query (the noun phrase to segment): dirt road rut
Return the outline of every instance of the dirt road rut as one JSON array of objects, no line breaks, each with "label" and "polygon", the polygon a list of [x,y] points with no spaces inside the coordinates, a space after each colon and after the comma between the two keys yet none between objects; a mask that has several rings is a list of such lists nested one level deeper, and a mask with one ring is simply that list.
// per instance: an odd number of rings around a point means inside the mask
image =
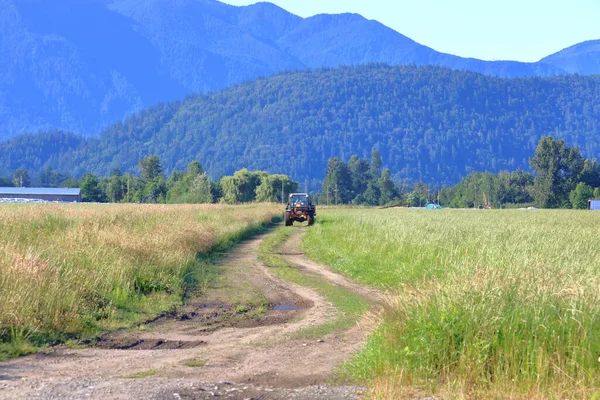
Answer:
[{"label": "dirt road rut", "polygon": [[[259,245],[266,235],[260,235],[239,245],[217,264],[222,272],[221,285],[191,300],[177,313],[164,317],[133,330],[122,331],[106,335],[94,347],[79,349],[57,346],[45,352],[0,364],[0,398],[111,398],[202,399],[206,398],[251,399],[313,398],[346,399],[360,398],[362,391],[360,387],[332,386],[329,382],[335,367],[361,348],[366,332],[358,326],[346,331],[333,333],[317,340],[298,339],[293,335],[301,329],[325,323],[335,317],[337,309],[314,290],[277,279],[258,258]],[[305,228],[295,228],[292,238],[284,245],[282,254],[299,269],[318,273],[328,282],[345,287],[377,302],[382,298],[380,293],[358,285],[305,258],[297,244]],[[251,319],[245,313],[256,313]]]}]

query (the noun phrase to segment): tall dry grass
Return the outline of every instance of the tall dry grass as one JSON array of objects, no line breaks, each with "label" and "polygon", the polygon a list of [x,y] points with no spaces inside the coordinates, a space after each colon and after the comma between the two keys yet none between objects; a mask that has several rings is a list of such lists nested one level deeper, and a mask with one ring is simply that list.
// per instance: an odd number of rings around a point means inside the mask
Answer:
[{"label": "tall dry grass", "polygon": [[188,286],[198,284],[203,266],[197,256],[219,246],[224,248],[245,234],[271,221],[272,217],[280,212],[280,207],[268,205],[234,206],[208,205],[1,205],[0,210],[0,341],[6,353],[12,344],[26,342],[40,343],[93,332],[110,325],[135,321],[164,310],[180,302]]},{"label": "tall dry grass", "polygon": [[600,394],[600,214],[583,211],[452,211],[394,210],[322,210],[319,225],[310,231],[305,243],[310,254],[341,272],[367,284],[386,289],[394,295],[380,329],[369,340],[366,348],[353,359],[348,368],[355,377],[372,382],[374,398],[411,397],[410,390],[419,389],[453,398],[588,398]]}]

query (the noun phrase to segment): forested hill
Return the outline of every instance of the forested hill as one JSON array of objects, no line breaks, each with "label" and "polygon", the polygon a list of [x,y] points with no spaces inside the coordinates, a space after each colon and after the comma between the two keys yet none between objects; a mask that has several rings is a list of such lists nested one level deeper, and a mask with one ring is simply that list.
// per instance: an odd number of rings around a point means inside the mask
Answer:
[{"label": "forested hill", "polygon": [[437,65],[505,77],[528,76],[545,76],[570,73],[591,74],[600,72],[599,56],[589,44],[537,63],[502,61],[490,62],[444,54],[422,45],[379,23],[355,14],[319,15],[306,19],[293,15],[271,3],[260,3],[245,7],[235,7],[212,0],[0,0],[0,140],[22,133],[52,128],[64,129],[87,135],[94,135],[113,122],[160,101],[173,101],[191,93],[214,91],[242,82],[284,71],[382,62],[394,65]]},{"label": "forested hill", "polygon": [[323,178],[328,158],[336,155],[347,161],[354,154],[367,159],[374,148],[381,150],[384,167],[389,167],[397,179],[421,180],[434,183],[454,183],[473,170],[528,169],[528,162],[541,136],[550,134],[580,148],[586,157],[596,157],[600,152],[600,77],[567,76],[547,78],[504,79],[436,67],[395,67],[379,65],[287,73],[240,85],[212,94],[189,97],[182,102],[157,105],[110,127],[97,138],[82,139],[57,132],[16,138],[0,144],[0,175],[10,175],[16,168],[26,168],[33,172],[45,167],[77,175],[87,172],[106,175],[114,168],[135,171],[139,159],[151,154],[159,155],[167,172],[173,168],[183,170],[190,161],[198,159],[213,178],[244,168],[287,174],[301,182]]}]

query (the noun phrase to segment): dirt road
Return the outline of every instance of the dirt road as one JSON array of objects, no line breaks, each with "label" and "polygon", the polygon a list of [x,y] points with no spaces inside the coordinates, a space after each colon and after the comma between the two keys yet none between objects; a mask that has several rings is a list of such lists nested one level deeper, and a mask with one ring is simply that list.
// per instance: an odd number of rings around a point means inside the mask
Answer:
[{"label": "dirt road", "polygon": [[[79,349],[57,346],[45,352],[0,364],[0,398],[111,398],[202,399],[219,397],[229,399],[279,399],[283,398],[310,399],[316,398],[347,399],[360,398],[362,388],[331,385],[331,378],[336,366],[361,348],[366,332],[359,324],[348,331],[332,333],[318,339],[300,339],[296,333],[306,328],[322,324],[334,318],[337,312],[334,306],[314,290],[277,279],[258,258],[258,248],[265,235],[260,235],[239,245],[219,262],[219,284],[189,302],[178,312],[131,330],[107,334],[95,347]],[[297,244],[306,228],[294,227],[294,233],[281,252],[298,269],[320,274],[324,280],[349,289],[376,302],[380,301],[381,293],[362,287],[305,258]]]}]

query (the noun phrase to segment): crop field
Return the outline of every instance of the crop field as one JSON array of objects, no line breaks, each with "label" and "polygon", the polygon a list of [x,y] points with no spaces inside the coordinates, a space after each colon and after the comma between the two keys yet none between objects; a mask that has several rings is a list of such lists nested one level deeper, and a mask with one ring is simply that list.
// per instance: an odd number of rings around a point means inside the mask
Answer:
[{"label": "crop field", "polygon": [[[369,398],[421,398],[432,394],[444,398],[600,398],[600,214],[583,211],[514,210],[449,210],[320,208],[316,226],[280,227],[232,247],[282,214],[280,205],[66,205],[4,204],[0,208],[0,359],[26,354],[51,343],[67,343],[71,348],[99,337],[100,332],[126,328],[124,337],[140,338],[148,328],[168,339],[189,331],[185,321],[173,316],[168,325],[152,325],[153,318],[190,302],[201,305],[209,294],[245,286],[236,281],[245,273],[259,276],[251,286],[279,300],[266,300],[261,316],[240,315],[240,322],[258,324],[260,342],[243,347],[244,335],[232,337],[227,360],[250,358],[270,359],[273,345],[288,350],[290,366],[302,364],[294,357],[337,355],[343,343],[355,343],[358,350],[365,336],[344,336],[359,325],[368,325],[368,338],[362,349],[335,371],[336,379],[367,385]],[[308,295],[313,296],[291,321],[302,327],[266,344],[264,338],[290,326],[289,322],[259,324],[270,316],[269,304]],[[220,330],[203,332],[189,339],[210,338],[191,363],[208,372],[216,368],[212,360],[222,352]],[[151,380],[153,375],[168,376],[173,360],[156,358],[151,366],[144,357],[138,361],[145,369],[128,371],[117,376]],[[110,353],[111,357],[100,356],[106,372],[122,365],[122,353]],[[328,267],[352,279],[351,286],[322,273]],[[36,377],[44,357],[21,361]],[[311,364],[306,371],[288,371],[290,382],[314,368]],[[189,369],[189,350],[180,350],[182,366]],[[369,312],[381,305],[382,291],[386,298],[378,316]],[[315,261],[308,260],[300,250],[301,239],[306,254]],[[97,371],[88,369],[85,376],[94,377]]]},{"label": "crop field", "polygon": [[600,218],[600,214],[583,211],[467,210],[444,210],[434,211],[399,209],[379,210],[353,209],[322,209],[315,225],[304,239],[304,248],[311,257],[364,284],[386,290],[390,294],[381,325],[369,339],[364,349],[343,367],[346,373],[359,380],[370,382],[372,398],[401,398],[425,392],[453,398],[597,398],[600,394]]},{"label": "crop field", "polygon": [[225,250],[245,236],[271,221],[273,216],[280,213],[280,207],[267,205],[238,206],[202,205],[163,206],[157,205],[6,205],[0,207],[0,358],[27,353],[42,344],[93,335],[102,329],[129,326],[180,304],[190,289],[201,288],[207,273],[207,260],[211,252]]}]

